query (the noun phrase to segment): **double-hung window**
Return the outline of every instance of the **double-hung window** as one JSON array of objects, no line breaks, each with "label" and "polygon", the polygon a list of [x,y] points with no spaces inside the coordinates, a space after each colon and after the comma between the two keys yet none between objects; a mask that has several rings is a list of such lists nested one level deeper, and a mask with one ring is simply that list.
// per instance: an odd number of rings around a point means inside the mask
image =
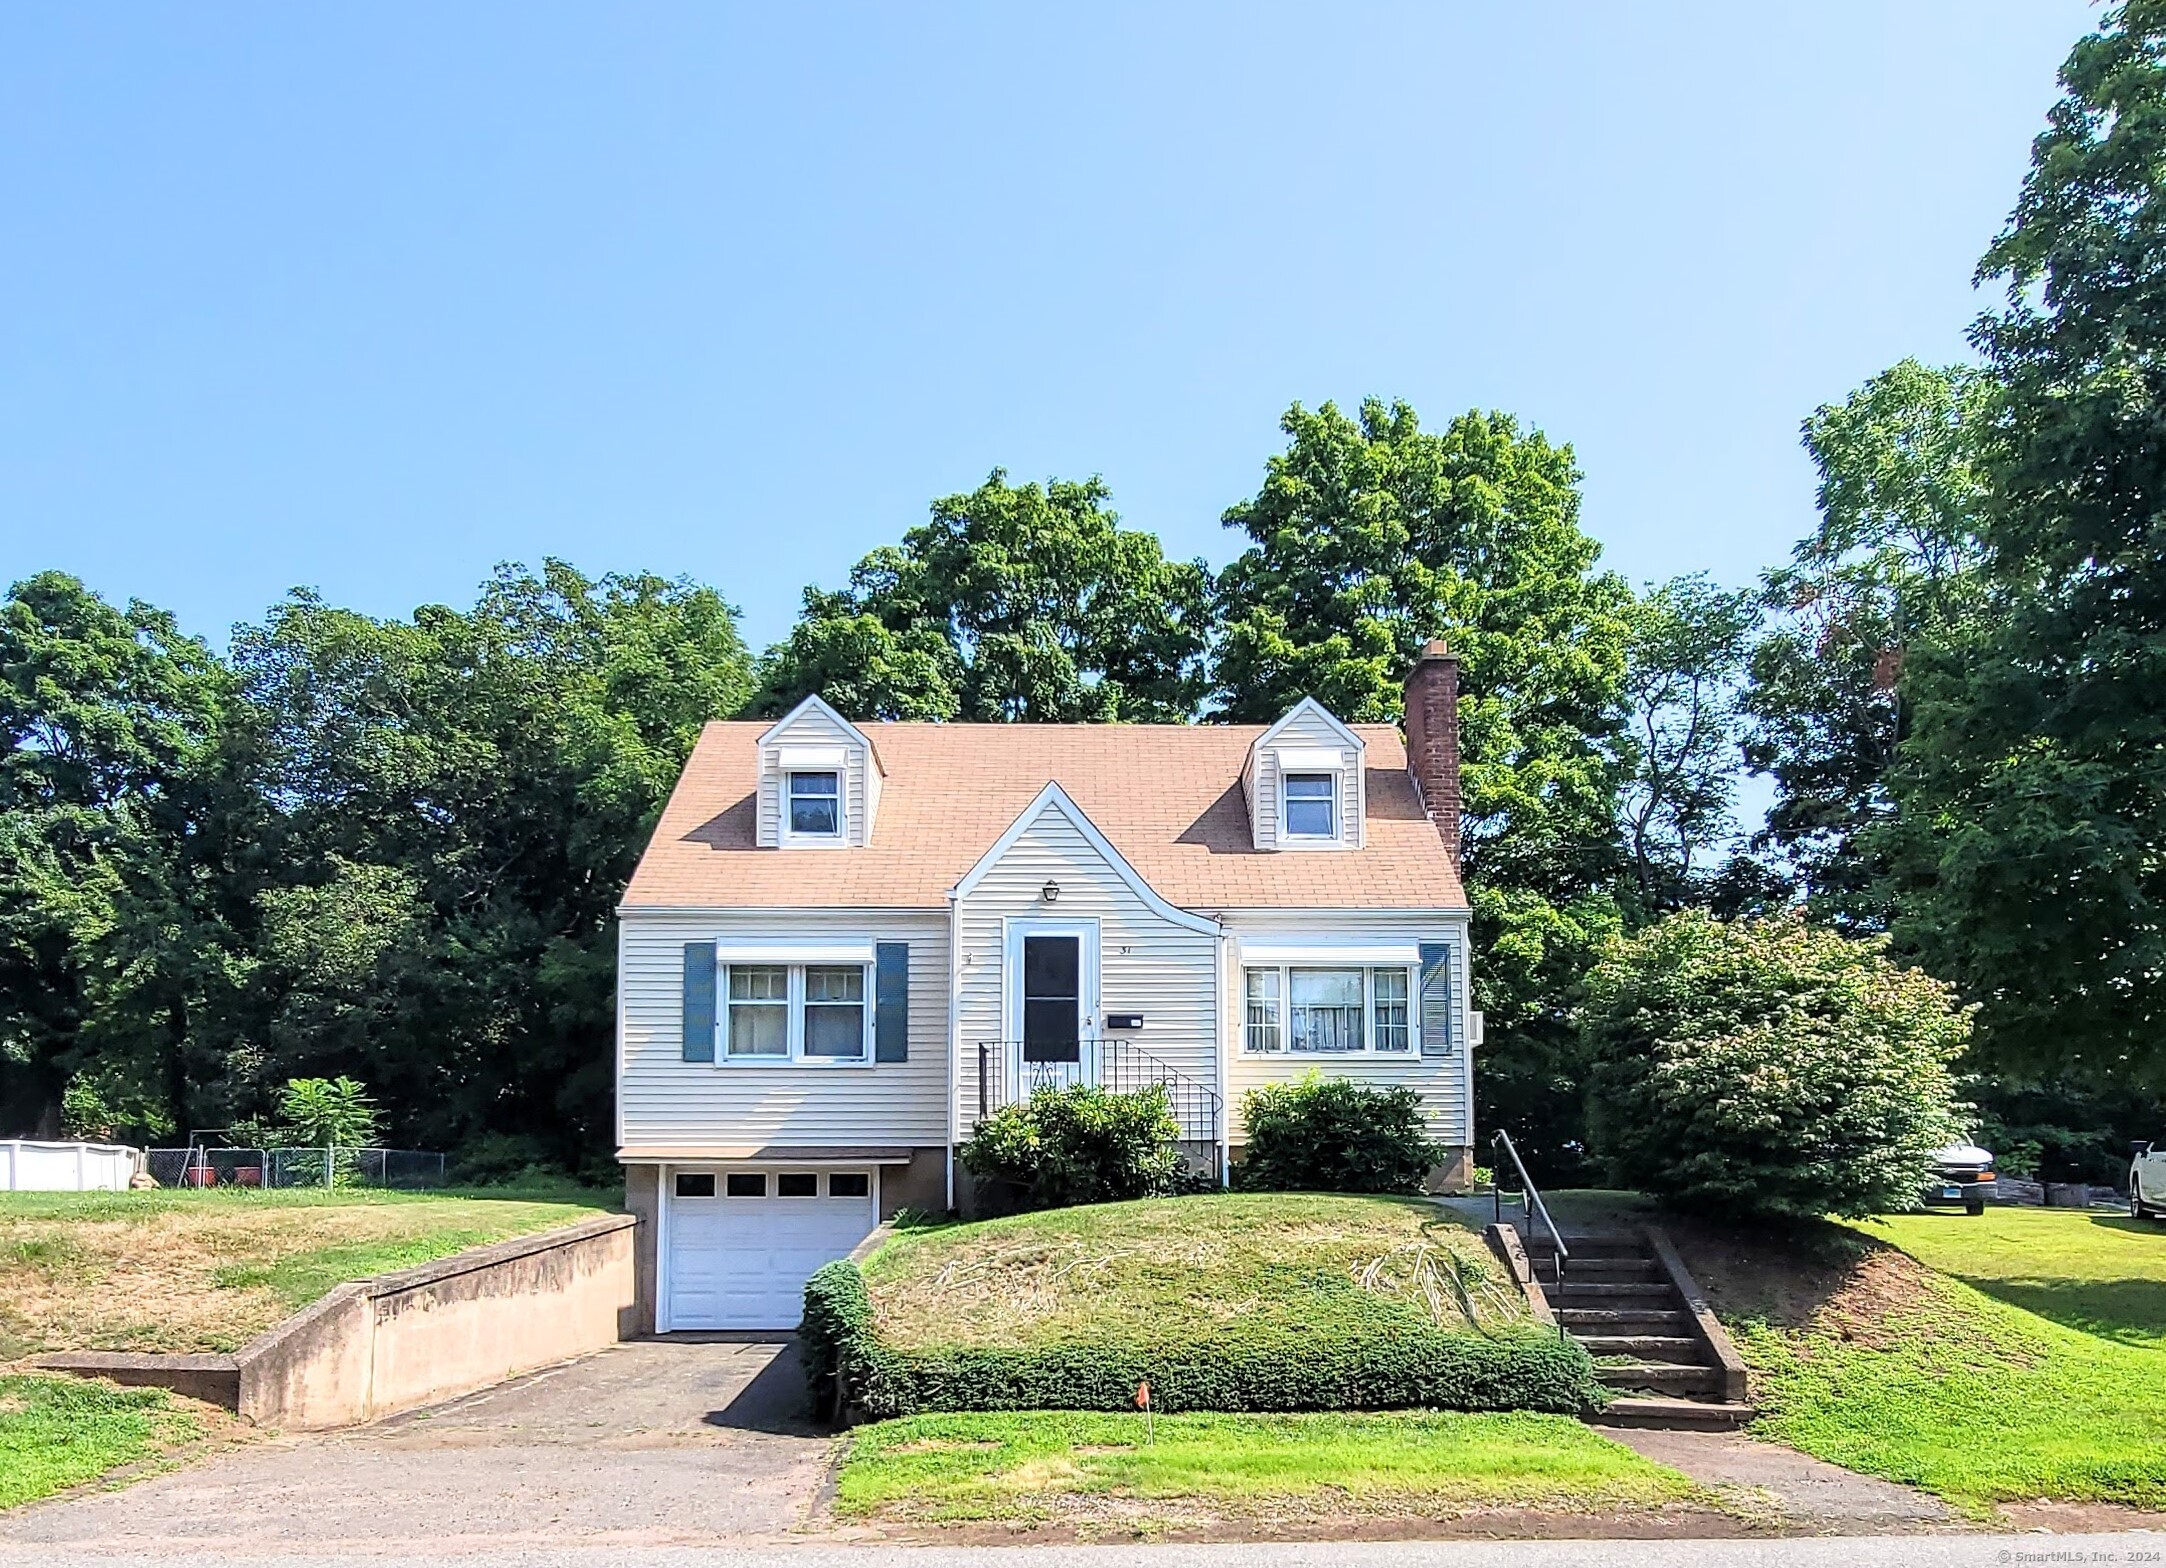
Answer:
[{"label": "double-hung window", "polygon": [[728,963],[726,983],[725,1059],[734,1062],[773,1061],[865,1062],[871,1059],[871,1017],[866,964],[780,964]]},{"label": "double-hung window", "polygon": [[1283,831],[1290,838],[1328,840],[1337,837],[1337,799],[1339,783],[1337,775],[1326,773],[1288,773],[1283,778],[1284,806]]},{"label": "double-hung window", "polygon": [[834,771],[819,770],[807,771],[792,770],[787,775],[787,832],[790,839],[840,839],[841,833],[840,773]]},{"label": "double-hung window", "polygon": [[1364,1054],[1406,1056],[1414,1047],[1410,1012],[1411,968],[1403,966],[1282,966],[1249,966],[1245,971],[1245,1047],[1250,1053],[1337,1056]]}]

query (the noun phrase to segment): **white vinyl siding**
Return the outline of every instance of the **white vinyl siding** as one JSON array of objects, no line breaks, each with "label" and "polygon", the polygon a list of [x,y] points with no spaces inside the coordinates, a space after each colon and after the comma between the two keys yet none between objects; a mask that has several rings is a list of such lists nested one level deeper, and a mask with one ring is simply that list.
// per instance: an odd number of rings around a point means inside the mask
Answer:
[{"label": "white vinyl siding", "polygon": [[[948,919],[945,911],[626,912],[619,934],[620,1009],[619,1140],[621,1147],[712,1150],[717,1158],[773,1146],[935,1146],[948,1142]],[[909,944],[909,1060],[856,1065],[829,1061],[687,1062],[681,1060],[683,944],[701,942],[851,944],[898,940]],[[726,976],[717,996],[717,1013],[729,1010]],[[841,966],[814,961],[797,968],[823,971]]]},{"label": "white vinyl siding", "polygon": [[[1295,1079],[1311,1072],[1380,1084],[1412,1086],[1421,1094],[1431,1136],[1449,1147],[1467,1147],[1471,1122],[1471,1073],[1466,1041],[1468,959],[1466,916],[1380,910],[1280,910],[1228,910],[1221,915],[1228,931],[1227,986],[1229,1016],[1226,1071],[1231,1142],[1238,1147],[1245,1139],[1240,1120],[1240,1098],[1250,1087]],[[1406,1004],[1409,1049],[1348,1055],[1254,1050],[1255,1027],[1248,1003],[1249,976],[1240,954],[1243,940],[1283,952],[1288,944],[1400,944],[1443,941],[1452,947],[1453,1053],[1445,1057],[1421,1056],[1418,1037],[1419,993],[1411,990]],[[1282,974],[1289,967],[1329,966],[1325,959],[1293,961],[1276,956],[1258,968]],[[1275,987],[1285,1007],[1283,978]]]},{"label": "white vinyl siding", "polygon": [[[957,991],[957,1089],[966,1113],[976,1098],[977,1043],[1009,1041],[1014,1033],[1004,1006],[1005,922],[1010,919],[1096,920],[1099,975],[1096,1008],[1089,1022],[1094,1035],[1109,1012],[1142,1014],[1143,1029],[1114,1035],[1201,1084],[1215,1086],[1217,1066],[1214,1053],[1219,1027],[1216,936],[1168,922],[1125,882],[1058,805],[1047,806],[956,907],[957,939],[963,957]],[[1041,892],[1049,881],[1059,884],[1058,902],[1046,904]]]}]

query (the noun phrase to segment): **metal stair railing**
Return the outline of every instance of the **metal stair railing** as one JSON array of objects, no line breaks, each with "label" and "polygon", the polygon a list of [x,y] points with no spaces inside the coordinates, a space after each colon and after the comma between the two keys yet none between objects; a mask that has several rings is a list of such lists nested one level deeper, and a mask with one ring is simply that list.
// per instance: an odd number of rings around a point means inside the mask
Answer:
[{"label": "metal stair railing", "polygon": [[1035,1090],[1083,1083],[1122,1093],[1157,1087],[1165,1091],[1169,1110],[1181,1129],[1181,1142],[1215,1143],[1219,1137],[1223,1102],[1215,1088],[1124,1039],[1085,1041],[1080,1063],[1044,1063],[1023,1061],[1016,1041],[978,1042],[976,1121],[981,1121],[1013,1101],[1027,1099]]},{"label": "metal stair railing", "polygon": [[[1555,1270],[1560,1302],[1569,1256],[1569,1250],[1508,1133],[1500,1128],[1492,1138],[1492,1151],[1501,1149],[1518,1175],[1525,1217],[1525,1227],[1531,1235],[1534,1220],[1538,1217],[1548,1233],[1555,1252]],[[1502,1162],[1493,1171],[1492,1187],[1497,1223],[1503,1223],[1504,1188]],[[1567,1337],[1560,1309],[1558,1322],[1560,1337]]]}]

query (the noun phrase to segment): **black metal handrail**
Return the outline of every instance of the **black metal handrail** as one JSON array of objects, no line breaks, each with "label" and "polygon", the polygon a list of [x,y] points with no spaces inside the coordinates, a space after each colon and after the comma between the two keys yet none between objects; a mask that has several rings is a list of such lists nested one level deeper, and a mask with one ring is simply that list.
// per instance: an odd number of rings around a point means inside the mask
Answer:
[{"label": "black metal handrail", "polygon": [[[1501,1148],[1508,1157],[1520,1180],[1523,1206],[1526,1214],[1526,1227],[1531,1234],[1534,1218],[1538,1216],[1549,1234],[1555,1253],[1556,1283],[1561,1293],[1570,1252],[1507,1132],[1498,1128],[1492,1139],[1492,1150]],[[1503,1172],[1501,1162],[1491,1175],[1496,1221],[1502,1224],[1504,1184],[1501,1179]],[[1561,1317],[1559,1321],[1560,1337],[1566,1333]]]},{"label": "black metal handrail", "polygon": [[1223,1103],[1214,1087],[1184,1072],[1129,1041],[1115,1038],[1082,1042],[1078,1062],[1033,1062],[1024,1060],[1020,1045],[1012,1041],[978,1042],[976,1121],[1040,1089],[1087,1083],[1114,1092],[1130,1092],[1153,1087],[1162,1088],[1184,1142],[1217,1142]]}]

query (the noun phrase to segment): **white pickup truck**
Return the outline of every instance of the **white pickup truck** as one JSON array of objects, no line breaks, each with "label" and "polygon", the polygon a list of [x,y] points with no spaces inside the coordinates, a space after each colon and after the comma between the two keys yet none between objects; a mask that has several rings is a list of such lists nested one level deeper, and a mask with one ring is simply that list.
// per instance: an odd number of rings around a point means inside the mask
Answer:
[{"label": "white pickup truck", "polygon": [[2129,1182],[2129,1203],[2131,1215],[2137,1219],[2150,1218],[2166,1220],[2166,1138],[2133,1145]]}]

